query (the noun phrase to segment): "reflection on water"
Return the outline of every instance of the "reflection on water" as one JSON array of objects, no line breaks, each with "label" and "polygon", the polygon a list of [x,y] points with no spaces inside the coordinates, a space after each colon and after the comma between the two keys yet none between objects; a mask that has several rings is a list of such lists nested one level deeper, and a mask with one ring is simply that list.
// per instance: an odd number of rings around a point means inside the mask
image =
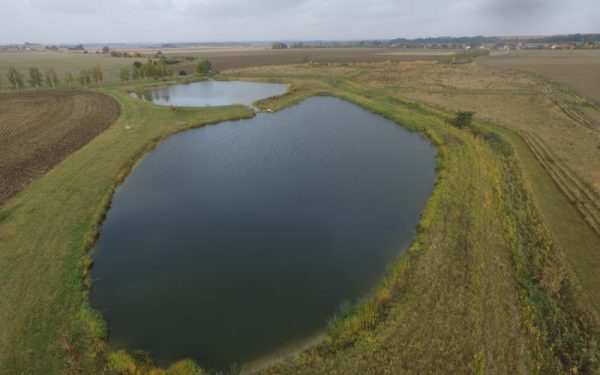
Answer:
[{"label": "reflection on water", "polygon": [[159,102],[169,103],[170,101],[170,95],[168,90],[152,90],[150,91],[145,91],[140,93],[136,93],[134,94],[137,98],[145,100],[151,102],[156,102],[161,101]]},{"label": "reflection on water", "polygon": [[250,106],[255,101],[273,96],[280,95],[286,92],[286,85],[278,84],[236,81],[205,81],[187,84],[183,84],[139,92],[130,95],[159,105],[190,106],[196,107],[241,104]]}]

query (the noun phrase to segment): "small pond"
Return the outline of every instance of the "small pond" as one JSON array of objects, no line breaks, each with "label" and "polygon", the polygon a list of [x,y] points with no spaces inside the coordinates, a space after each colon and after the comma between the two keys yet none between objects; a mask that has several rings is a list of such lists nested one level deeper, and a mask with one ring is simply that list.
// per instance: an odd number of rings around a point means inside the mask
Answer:
[{"label": "small pond", "polygon": [[176,106],[192,106],[196,107],[241,104],[249,106],[255,101],[282,94],[286,92],[287,88],[284,84],[261,83],[255,82],[233,81],[215,81],[211,80],[186,84],[182,84],[133,93],[130,95],[159,105]]},{"label": "small pond", "polygon": [[254,118],[185,131],[168,138],[140,161],[114,195],[94,252],[92,303],[102,312],[109,325],[111,347],[150,351],[159,365],[190,357],[206,368],[223,369],[257,359],[319,334],[344,300],[354,300],[369,293],[381,279],[387,267],[410,243],[435,181],[435,151],[426,139],[356,105],[331,97],[315,97],[274,114],[260,113]]}]

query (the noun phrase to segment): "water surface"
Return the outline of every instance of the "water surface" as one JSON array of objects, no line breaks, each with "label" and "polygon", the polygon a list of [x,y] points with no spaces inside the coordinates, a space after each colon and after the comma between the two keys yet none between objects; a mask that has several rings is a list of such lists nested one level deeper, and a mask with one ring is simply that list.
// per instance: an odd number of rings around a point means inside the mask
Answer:
[{"label": "water surface", "polygon": [[143,158],[117,191],[101,231],[95,252],[93,302],[103,313],[109,325],[109,343],[114,347],[150,351],[160,365],[190,357],[206,368],[227,369],[231,363],[242,364],[309,337],[323,329],[342,301],[363,296],[377,284],[387,267],[410,242],[434,181],[435,153],[428,141],[384,118],[336,98],[318,97],[273,114],[258,114],[255,118],[218,124],[180,133],[169,138]]},{"label": "water surface", "polygon": [[287,88],[285,84],[277,84],[256,82],[234,81],[213,81],[212,80],[186,84],[182,84],[133,93],[130,95],[156,104],[163,105],[200,107],[209,106],[218,106],[239,104],[250,105],[255,101],[273,96],[280,95],[286,92]]}]

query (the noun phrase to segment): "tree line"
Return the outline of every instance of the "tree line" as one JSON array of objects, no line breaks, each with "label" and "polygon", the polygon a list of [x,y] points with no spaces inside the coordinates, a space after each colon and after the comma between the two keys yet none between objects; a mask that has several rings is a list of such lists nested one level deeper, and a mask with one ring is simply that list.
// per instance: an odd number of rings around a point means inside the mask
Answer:
[{"label": "tree line", "polygon": [[[144,63],[138,61],[134,61],[132,69],[126,67],[120,68],[119,77],[122,82],[132,80],[137,81],[137,80],[160,79],[167,77],[171,77],[175,75],[175,71],[168,68],[169,62],[162,56],[155,58],[150,58]],[[200,76],[212,73],[212,62],[206,58],[198,61],[194,69],[194,74]],[[189,74],[185,70],[181,70],[178,74],[182,76]]]},{"label": "tree line", "polygon": [[[19,91],[27,87],[35,89],[65,87],[75,87],[77,84],[82,87],[87,87],[93,84],[99,85],[103,83],[105,76],[104,72],[100,65],[97,65],[92,68],[80,70],[79,75],[74,75],[70,72],[66,72],[61,80],[54,69],[49,69],[42,72],[39,68],[33,67],[28,70],[27,75],[12,66],[8,70],[6,76],[10,85],[14,90]],[[161,79],[174,76],[175,72],[167,67],[167,62],[162,58],[150,58],[144,63],[135,60],[131,69],[126,67],[121,68],[119,72],[119,78],[121,82],[154,79]],[[212,72],[212,64],[210,60],[206,59],[201,59],[196,65],[194,71],[194,75],[206,75]],[[187,71],[181,70],[178,75],[187,75]]]},{"label": "tree line", "polygon": [[81,87],[86,87],[93,83],[100,84],[104,81],[104,72],[100,66],[96,64],[93,68],[80,70],[79,74],[76,76],[69,72],[65,73],[62,82],[54,69],[49,69],[42,72],[38,67],[31,67],[28,72],[27,76],[13,66],[9,67],[8,72],[6,76],[10,85],[14,90],[19,91],[27,87],[38,89],[45,87],[49,88],[66,87],[73,87],[78,83]]}]

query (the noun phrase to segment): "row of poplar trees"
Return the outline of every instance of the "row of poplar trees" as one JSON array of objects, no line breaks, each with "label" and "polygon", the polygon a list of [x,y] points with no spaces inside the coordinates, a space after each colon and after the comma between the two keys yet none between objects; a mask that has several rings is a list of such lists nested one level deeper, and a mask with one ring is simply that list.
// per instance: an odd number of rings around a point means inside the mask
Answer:
[{"label": "row of poplar trees", "polygon": [[[80,71],[78,76],[75,76],[69,72],[65,73],[62,83],[54,69],[49,69],[42,73],[38,68],[34,67],[29,69],[29,76],[27,82],[24,74],[12,66],[8,69],[7,77],[10,84],[14,90],[19,91],[29,85],[30,88],[38,89],[43,87],[54,88],[61,86],[72,87],[77,83],[84,88],[92,84],[101,84],[104,79],[104,73],[101,66],[97,65],[91,69]],[[119,77],[121,81],[137,80],[141,79],[146,80],[150,78],[157,79],[174,76],[174,72],[167,68],[167,64],[162,59],[149,59],[146,63],[136,61],[133,65],[133,69],[122,68],[119,73]],[[212,63],[207,59],[203,59],[197,63],[194,73],[197,75],[205,75],[212,72]]]},{"label": "row of poplar trees", "polygon": [[86,87],[93,83],[100,84],[104,81],[104,73],[101,66],[97,65],[91,69],[81,70],[78,76],[74,76],[71,72],[67,72],[63,78],[62,83],[54,69],[49,69],[43,72],[39,69],[35,67],[30,68],[27,81],[24,74],[12,66],[8,70],[7,76],[8,81],[14,90],[19,91],[28,86],[37,89],[45,86],[49,88],[55,88],[61,85],[69,87],[73,87],[77,83],[82,86]]}]

